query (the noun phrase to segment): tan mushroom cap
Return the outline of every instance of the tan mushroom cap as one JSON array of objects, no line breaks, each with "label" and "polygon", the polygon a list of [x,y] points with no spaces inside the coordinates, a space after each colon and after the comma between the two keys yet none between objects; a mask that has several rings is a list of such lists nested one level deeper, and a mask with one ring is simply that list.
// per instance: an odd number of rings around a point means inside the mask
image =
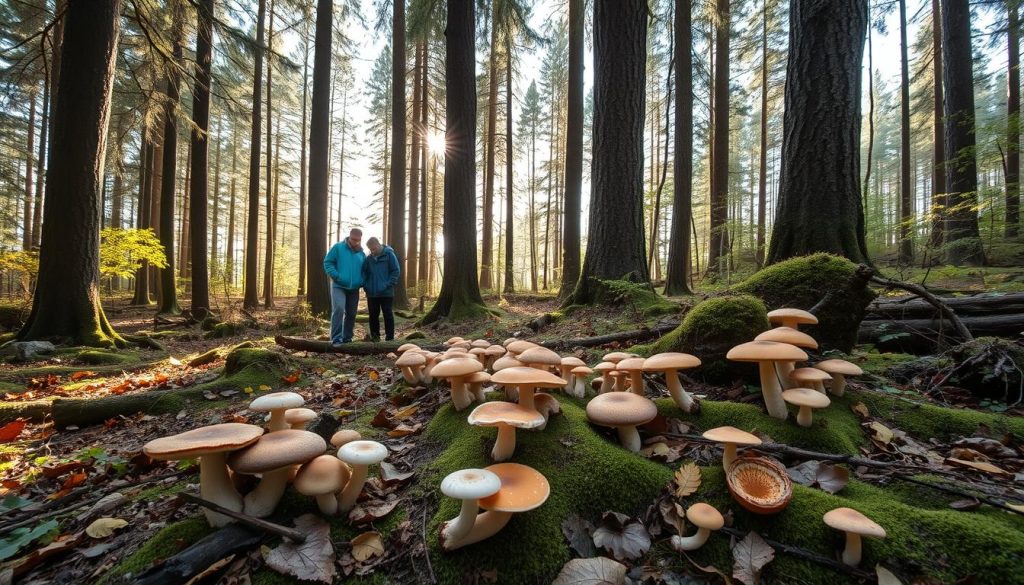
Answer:
[{"label": "tan mushroom cap", "polygon": [[790,327],[781,326],[761,333],[755,337],[755,341],[771,341],[790,344],[801,348],[818,349],[818,342],[811,336]]},{"label": "tan mushroom cap", "polygon": [[397,353],[402,354],[408,351],[413,350],[418,350],[422,349],[417,345],[412,343],[406,343],[398,347],[396,351]]},{"label": "tan mushroom cap", "polygon": [[695,356],[689,354],[678,352],[667,352],[654,355],[644,360],[643,369],[647,372],[652,372],[683,369],[693,368],[701,365],[700,359]]},{"label": "tan mushroom cap", "polygon": [[518,428],[534,429],[542,426],[545,422],[543,415],[536,410],[516,403],[494,401],[480,404],[469,415],[467,421],[472,426],[496,426],[503,424]]},{"label": "tan mushroom cap", "polygon": [[602,374],[616,370],[616,363],[608,361],[603,361],[594,366],[594,370]]},{"label": "tan mushroom cap", "polygon": [[865,536],[870,536],[883,538],[887,535],[885,529],[858,511],[847,507],[840,507],[832,510],[824,514],[823,521],[829,526],[835,529]]},{"label": "tan mushroom cap", "polygon": [[560,355],[549,349],[540,346],[536,346],[528,349],[520,353],[517,357],[521,362],[528,364],[535,364],[553,366],[557,366],[561,364],[562,359]]},{"label": "tan mushroom cap", "polygon": [[763,441],[753,434],[731,426],[722,426],[705,431],[702,436],[707,439],[720,443],[729,443],[739,445],[760,445]]},{"label": "tan mushroom cap", "polygon": [[504,347],[500,345],[494,344],[486,348],[486,354],[490,356],[501,356],[506,355],[507,351]]},{"label": "tan mushroom cap", "polygon": [[330,440],[331,445],[337,448],[345,444],[362,438],[360,432],[350,429],[342,429],[333,434]]},{"label": "tan mushroom cap", "polygon": [[286,410],[284,416],[285,422],[290,425],[295,424],[307,423],[316,419],[318,415],[315,411],[307,408],[294,408]]},{"label": "tan mushroom cap", "polygon": [[657,408],[654,402],[642,396],[629,392],[607,392],[594,398],[587,404],[586,411],[589,420],[599,425],[613,427],[642,425],[657,417]]},{"label": "tan mushroom cap", "polygon": [[630,371],[643,371],[644,367],[645,359],[638,357],[631,357],[620,360],[616,365],[617,370],[629,372]]},{"label": "tan mushroom cap", "polygon": [[637,355],[632,353],[624,352],[617,352],[619,351],[609,353],[602,357],[602,361],[617,363],[622,360],[633,357],[637,357]]},{"label": "tan mushroom cap", "polygon": [[492,365],[492,370],[495,372],[509,368],[520,367],[525,367],[525,364],[512,356],[507,354],[496,359]]},{"label": "tan mushroom cap", "polygon": [[702,502],[691,505],[686,511],[686,519],[699,528],[704,528],[710,530],[718,530],[724,526],[724,518],[720,512],[712,506],[705,503]]},{"label": "tan mushroom cap", "polygon": [[514,337],[509,337],[511,338],[506,338],[502,343],[501,345],[506,348],[512,343],[516,341],[519,341],[519,339]]},{"label": "tan mushroom cap", "polygon": [[485,349],[492,345],[489,341],[482,339],[477,339],[470,342],[471,348],[481,348]]},{"label": "tan mushroom cap", "polygon": [[584,361],[574,356],[567,356],[561,358],[560,365],[577,367],[587,365]]},{"label": "tan mushroom cap", "polygon": [[424,365],[426,362],[426,358],[422,353],[415,351],[408,351],[401,354],[395,362],[395,365],[401,367],[412,367]]},{"label": "tan mushroom cap", "polygon": [[190,430],[174,435],[155,439],[145,444],[142,450],[146,455],[156,460],[177,460],[194,458],[213,453],[237,450],[255,443],[264,433],[262,427],[241,423],[223,423]]},{"label": "tan mushroom cap", "polygon": [[812,367],[831,374],[841,374],[847,376],[858,376],[863,374],[863,370],[857,365],[842,359],[830,359],[814,364]]},{"label": "tan mushroom cap", "polygon": [[445,342],[445,345],[451,346],[457,343],[463,342],[465,340],[461,337],[458,336],[454,336],[450,338]]},{"label": "tan mushroom cap", "polygon": [[249,405],[249,410],[260,412],[265,412],[283,408],[288,409],[301,407],[304,403],[302,396],[296,393],[284,391],[286,392],[276,392],[265,394],[254,399]]},{"label": "tan mushroom cap", "polygon": [[351,473],[347,465],[336,457],[324,454],[317,457],[302,466],[295,478],[294,485],[297,491],[304,495],[313,496],[331,493],[341,490],[348,481]]},{"label": "tan mushroom cap", "polygon": [[478,371],[467,375],[464,379],[464,382],[469,383],[481,383],[481,384],[489,382],[491,380],[491,376],[486,372],[482,371]]},{"label": "tan mushroom cap", "polygon": [[237,472],[248,474],[264,473],[287,466],[305,463],[326,452],[326,442],[317,434],[302,430],[286,429],[263,435],[257,442],[243,450],[231,454],[228,459],[229,466]]},{"label": "tan mushroom cap", "polygon": [[502,369],[494,373],[491,377],[491,381],[496,384],[507,385],[527,384],[537,387],[548,387],[555,388],[563,386],[567,383],[565,380],[549,372],[529,367],[512,367]]},{"label": "tan mushroom cap", "polygon": [[818,409],[827,407],[831,402],[827,395],[812,389],[804,388],[795,388],[782,391],[782,396],[785,401],[796,406]]},{"label": "tan mushroom cap", "polygon": [[451,347],[446,350],[442,355],[449,357],[456,355],[464,355],[468,354],[468,349],[466,348],[455,346],[457,347]]},{"label": "tan mushroom cap", "polygon": [[807,354],[799,348],[789,344],[770,341],[751,341],[736,346],[729,350],[726,357],[730,360],[748,362],[777,361],[803,361],[808,359]]},{"label": "tan mushroom cap", "polygon": [[811,367],[806,367],[804,368],[799,368],[792,371],[789,376],[790,380],[797,382],[824,382],[832,379],[832,376],[825,371]]},{"label": "tan mushroom cap", "polygon": [[809,312],[794,308],[781,308],[766,313],[770,323],[780,323],[784,320],[801,324],[816,324],[819,322],[816,316]]},{"label": "tan mushroom cap", "polygon": [[538,344],[525,340],[517,340],[513,341],[506,346],[507,351],[515,354],[519,354],[528,350],[534,347],[538,347]]},{"label": "tan mushroom cap", "polygon": [[431,370],[431,377],[438,378],[459,377],[479,371],[483,369],[483,365],[477,359],[455,358],[448,358],[436,364]]},{"label": "tan mushroom cap", "polygon": [[501,481],[501,488],[494,494],[479,500],[478,505],[485,510],[513,513],[525,512],[537,508],[545,502],[550,494],[550,486],[546,478],[533,468],[517,463],[500,463],[489,466],[485,469],[497,475]]},{"label": "tan mushroom cap", "polygon": [[577,366],[572,369],[570,373],[577,376],[588,376],[593,373],[593,370],[585,365],[580,365],[582,366]]}]

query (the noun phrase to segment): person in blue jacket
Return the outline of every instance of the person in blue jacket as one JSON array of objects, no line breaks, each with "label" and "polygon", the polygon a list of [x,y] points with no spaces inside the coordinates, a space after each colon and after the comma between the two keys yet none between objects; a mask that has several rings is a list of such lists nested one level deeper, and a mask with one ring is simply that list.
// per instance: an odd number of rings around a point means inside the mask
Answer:
[{"label": "person in blue jacket", "polygon": [[371,254],[365,258],[362,268],[362,276],[367,296],[370,336],[373,341],[379,341],[380,337],[379,315],[383,312],[385,331],[385,339],[389,341],[394,339],[394,322],[393,307],[394,287],[399,281],[401,270],[397,256],[392,248],[381,244],[376,237],[372,237],[366,242]]},{"label": "person in blue jacket", "polygon": [[363,285],[363,263],[366,257],[361,245],[362,231],[354,227],[347,238],[341,242],[334,244],[324,259],[324,270],[332,281],[331,296],[332,311],[330,336],[332,344],[348,343],[352,341],[360,290]]}]

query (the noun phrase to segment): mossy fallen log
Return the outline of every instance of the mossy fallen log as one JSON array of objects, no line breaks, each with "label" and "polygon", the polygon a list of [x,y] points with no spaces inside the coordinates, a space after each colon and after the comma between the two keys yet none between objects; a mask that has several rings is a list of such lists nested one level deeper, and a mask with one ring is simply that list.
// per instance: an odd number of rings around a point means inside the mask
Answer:
[{"label": "mossy fallen log", "polygon": [[[886,320],[863,320],[858,330],[858,343],[872,344],[881,350],[920,354],[926,354],[935,352],[942,337],[948,338],[956,335],[948,321],[937,319],[916,319]],[[972,316],[960,317],[962,322],[974,337],[999,337],[1018,338],[1024,331],[1024,313],[1012,314]]]},{"label": "mossy fallen log", "polygon": [[261,542],[263,535],[256,529],[236,523],[232,523],[217,530],[159,564],[138,575],[134,582],[135,585],[163,585],[169,583],[186,583],[204,571],[208,570],[215,562],[234,554],[245,552],[254,548]]}]

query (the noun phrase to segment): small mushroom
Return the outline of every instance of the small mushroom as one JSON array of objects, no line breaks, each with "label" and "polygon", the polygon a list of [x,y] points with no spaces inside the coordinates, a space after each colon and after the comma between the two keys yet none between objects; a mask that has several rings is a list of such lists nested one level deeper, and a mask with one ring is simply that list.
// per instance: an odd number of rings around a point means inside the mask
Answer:
[{"label": "small mushroom", "polygon": [[417,351],[408,351],[401,354],[394,364],[402,370],[403,377],[408,384],[413,385],[420,383],[422,379],[422,372],[427,361],[425,356],[421,353]]},{"label": "small mushroom", "polygon": [[551,350],[541,346],[537,346],[528,349],[519,354],[517,358],[526,365],[544,371],[549,371],[553,368],[558,368],[561,364],[562,359],[560,355]]},{"label": "small mushroom", "polygon": [[711,429],[703,433],[703,437],[712,441],[723,444],[723,468],[728,469],[737,458],[737,448],[740,444],[744,446],[759,445],[762,443],[761,439],[750,433],[731,426],[724,426]]},{"label": "small mushroom", "polygon": [[342,429],[333,434],[330,440],[331,445],[338,448],[349,442],[361,439],[361,434],[357,431],[350,429]]},{"label": "small mushroom", "polygon": [[798,325],[811,325],[819,323],[817,317],[811,313],[803,310],[792,308],[780,308],[767,313],[767,317],[770,323],[787,327],[798,329]]},{"label": "small mushroom", "polygon": [[328,515],[336,514],[338,507],[338,501],[337,494],[348,481],[351,473],[347,465],[334,456],[324,454],[317,457],[301,467],[294,481],[295,490],[304,495],[314,497],[321,512]]},{"label": "small mushroom", "polygon": [[285,421],[291,429],[301,430],[305,429],[306,424],[313,421],[317,418],[316,412],[307,408],[293,408],[287,410],[284,415]]},{"label": "small mushroom", "polygon": [[486,349],[479,347],[474,347],[469,350],[469,354],[479,361],[484,368],[486,368],[488,364],[487,352]]},{"label": "small mushroom", "polygon": [[690,394],[683,388],[679,379],[678,370],[687,369],[699,366],[702,362],[697,358],[689,354],[674,352],[667,352],[654,355],[646,359],[643,364],[643,371],[648,372],[659,372],[664,374],[669,392],[673,400],[682,411],[691,414],[699,411],[699,406]]},{"label": "small mushroom", "polygon": [[616,351],[617,352],[611,352],[602,357],[602,361],[611,362],[615,364],[625,359],[633,357],[639,357],[638,355],[633,353]]},{"label": "small mushroom", "polygon": [[830,381],[833,377],[822,370],[811,367],[794,369],[789,376],[789,380],[797,387],[810,387],[823,394],[826,392],[824,385],[824,381]]},{"label": "small mushroom", "polygon": [[396,351],[399,355],[411,350],[420,350],[420,347],[418,345],[411,343],[405,343],[398,347]]},{"label": "small mushroom", "polygon": [[598,394],[601,394],[612,391],[615,383],[611,373],[616,370],[616,364],[608,361],[604,361],[597,364],[593,369],[601,375],[601,385],[598,390]]},{"label": "small mushroom", "polygon": [[837,359],[831,359],[816,363],[813,367],[828,373],[832,376],[833,380],[831,384],[830,392],[837,396],[843,396],[845,392],[847,376],[859,376],[863,374],[862,369],[858,366],[845,360]]},{"label": "small mushroom", "polygon": [[846,532],[846,542],[842,557],[843,562],[848,565],[855,566],[859,564],[862,556],[862,536],[871,536],[881,538],[886,538],[886,530],[859,512],[851,508],[841,507],[832,510],[824,514],[823,520],[829,527]]},{"label": "small mushroom", "polygon": [[352,467],[352,474],[342,491],[338,496],[338,507],[341,512],[348,512],[355,504],[361,492],[367,476],[369,465],[377,464],[386,459],[389,450],[382,444],[374,441],[364,440],[358,440],[347,443],[338,449],[337,458],[348,464]]},{"label": "small mushroom", "polygon": [[657,414],[657,407],[652,401],[645,397],[629,392],[608,392],[594,398],[587,404],[586,411],[589,420],[598,425],[616,428],[621,445],[631,452],[639,452],[641,447],[641,440],[636,427],[652,420]]},{"label": "small mushroom", "polygon": [[[236,512],[243,511],[243,499],[234,486],[226,468],[226,454],[253,444],[264,434],[263,429],[255,425],[236,423],[224,423],[194,429],[179,434],[152,440],[143,446],[143,452],[153,459],[174,461],[186,459],[198,458],[200,466],[200,494],[202,498]],[[232,522],[231,518],[204,508],[203,511],[209,524],[214,527],[220,527]]]},{"label": "small mushroom", "polygon": [[449,551],[489,538],[501,530],[511,518],[512,514],[530,511],[542,505],[547,499],[550,493],[550,485],[544,476],[532,468],[521,464],[505,462],[489,466],[485,469],[499,477],[501,484],[501,488],[491,495],[478,499],[478,505],[486,511],[476,517],[468,533],[460,539],[454,539],[445,533],[448,523],[442,525],[441,545],[444,550]]},{"label": "small mushroom", "polygon": [[539,430],[544,430],[551,416],[562,414],[560,404],[556,398],[550,394],[539,392],[534,393],[534,408],[544,417],[544,424],[536,428]]},{"label": "small mushroom", "polygon": [[487,348],[492,344],[488,341],[483,339],[477,339],[470,342],[471,348],[478,348],[485,349]]},{"label": "small mushroom", "polygon": [[570,372],[572,374],[573,384],[570,394],[578,398],[583,398],[586,393],[586,379],[593,373],[592,369],[584,365],[573,368]]},{"label": "small mushroom", "polygon": [[686,510],[686,519],[697,527],[697,532],[693,535],[684,537],[677,535],[671,536],[670,545],[678,552],[697,550],[706,542],[711,532],[721,529],[724,525],[724,518],[718,510],[705,503],[695,503]]},{"label": "small mushroom", "polygon": [[480,371],[484,368],[481,363],[475,359],[457,358],[449,358],[438,363],[431,369],[431,376],[438,378],[446,378],[450,380],[452,401],[455,408],[460,411],[466,408],[473,402],[474,396],[470,395],[464,383],[464,378],[474,372]]},{"label": "small mushroom", "polygon": [[798,424],[803,427],[811,427],[813,420],[812,409],[826,408],[830,403],[828,396],[809,388],[793,388],[784,391],[782,394],[784,400],[788,403],[797,406],[799,409],[798,414],[796,419]]},{"label": "small mushroom", "polygon": [[492,368],[495,361],[505,355],[507,351],[502,345],[490,345],[486,350],[486,361],[487,359],[486,368]]},{"label": "small mushroom", "polygon": [[484,402],[486,398],[483,389],[483,385],[491,381],[491,377],[486,371],[478,371],[470,374],[465,377],[464,382],[467,388],[467,392],[478,402]]},{"label": "small mushroom", "polygon": [[519,403],[532,409],[536,409],[534,402],[534,393],[538,387],[551,388],[564,387],[565,380],[549,372],[529,367],[514,367],[502,369],[491,376],[491,381],[505,386],[507,392],[510,385],[518,388],[518,399]]},{"label": "small mushroom", "polygon": [[444,522],[441,527],[440,542],[445,550],[451,550],[461,545],[461,540],[469,535],[476,523],[479,511],[479,499],[495,494],[501,487],[501,480],[497,475],[490,471],[483,469],[465,469],[451,473],[442,480],[440,488],[444,495],[462,501],[462,505],[458,516],[454,519]]},{"label": "small mushroom", "polygon": [[515,434],[515,428],[533,429],[540,427],[546,422],[542,414],[533,408],[514,403],[494,401],[496,402],[486,402],[476,407],[470,414],[467,420],[470,425],[476,426],[497,427],[498,431],[496,441],[492,451],[492,457],[494,461],[504,461],[510,458],[514,452],[516,443]]},{"label": "small mushroom", "polygon": [[447,340],[444,344],[449,347],[453,346],[464,341],[462,337],[457,336],[453,336]]},{"label": "small mushroom", "polygon": [[761,386],[766,408],[770,416],[785,420],[788,415],[785,402],[780,395],[782,390],[774,363],[780,361],[802,361],[807,359],[806,353],[794,346],[788,344],[769,341],[752,341],[733,347],[727,354],[727,360],[758,363]]},{"label": "small mushroom", "polygon": [[792,482],[785,468],[772,458],[744,456],[735,460],[726,470],[727,487],[734,499],[745,509],[756,514],[773,514],[779,512],[787,507],[793,496]]},{"label": "small mushroom", "polygon": [[585,362],[574,356],[561,357],[561,362],[558,367],[560,377],[568,381],[567,382],[563,390],[568,393],[572,393],[575,385],[575,382],[573,378],[572,371],[575,367],[586,366]]},{"label": "small mushroom", "polygon": [[[813,337],[790,327],[781,326],[764,332],[755,337],[755,341],[770,341],[792,345],[804,349],[818,349],[818,343]],[[778,376],[783,389],[795,387],[789,377],[795,366],[793,361],[777,361],[775,365]]]},{"label": "small mushroom", "polygon": [[249,410],[257,412],[270,412],[270,419],[268,423],[268,428],[271,432],[283,430],[288,428],[288,424],[283,417],[286,410],[303,406],[304,400],[301,395],[293,392],[273,392],[255,398],[249,405]]},{"label": "small mushroom", "polygon": [[272,513],[283,495],[288,482],[292,476],[293,466],[303,464],[326,452],[326,442],[317,434],[302,430],[286,429],[263,435],[257,442],[243,450],[233,453],[228,459],[228,465],[237,473],[252,474],[262,474],[262,478],[256,488],[244,497],[244,513],[257,517],[266,517]]},{"label": "small mushroom", "polygon": [[505,346],[508,353],[513,355],[511,357],[518,357],[522,353],[534,347],[540,347],[536,343],[525,340],[515,340]]},{"label": "small mushroom", "polygon": [[630,391],[641,396],[645,396],[645,384],[643,379],[644,363],[644,358],[636,357],[631,357],[619,361],[616,365],[616,370],[623,374],[628,375],[630,386]]}]

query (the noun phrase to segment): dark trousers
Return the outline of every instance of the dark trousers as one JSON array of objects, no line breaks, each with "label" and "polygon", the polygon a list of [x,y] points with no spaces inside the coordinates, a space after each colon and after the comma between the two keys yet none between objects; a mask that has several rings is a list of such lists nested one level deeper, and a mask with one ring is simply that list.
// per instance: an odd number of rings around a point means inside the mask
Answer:
[{"label": "dark trousers", "polygon": [[371,337],[375,340],[379,340],[380,336],[379,312],[383,312],[385,331],[385,339],[389,341],[394,339],[394,331],[395,327],[393,309],[393,297],[368,297],[367,302],[369,317],[369,327]]}]

